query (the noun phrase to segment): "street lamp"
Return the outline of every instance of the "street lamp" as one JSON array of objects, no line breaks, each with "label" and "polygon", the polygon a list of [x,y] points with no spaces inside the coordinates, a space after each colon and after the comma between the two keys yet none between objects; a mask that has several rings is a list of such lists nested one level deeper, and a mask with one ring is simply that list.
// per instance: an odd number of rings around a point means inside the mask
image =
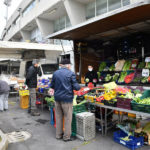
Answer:
[{"label": "street lamp", "polygon": [[5,15],[6,22],[7,24],[8,16],[8,7],[11,6],[11,1],[13,0],[4,0],[4,4],[6,5],[6,17]]}]

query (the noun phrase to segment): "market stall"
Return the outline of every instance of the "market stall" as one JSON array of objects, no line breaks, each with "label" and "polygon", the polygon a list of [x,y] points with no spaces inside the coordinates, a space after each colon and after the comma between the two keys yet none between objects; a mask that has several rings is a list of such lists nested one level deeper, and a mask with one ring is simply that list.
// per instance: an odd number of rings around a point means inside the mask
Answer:
[{"label": "market stall", "polygon": [[[122,10],[98,16],[92,19],[80,24],[59,32],[50,35],[49,38],[72,40],[74,41],[75,68],[77,77],[84,87],[86,82],[89,84],[89,80],[84,78],[86,73],[88,65],[92,65],[98,76],[98,83],[96,89],[92,86],[82,88],[79,92],[75,92],[77,104],[74,104],[74,108],[72,126],[73,135],[78,135],[77,114],[85,111],[89,111],[95,114],[96,127],[104,134],[106,134],[108,129],[114,125],[118,127],[118,131],[114,133],[114,141],[123,145],[131,149],[135,149],[143,146],[144,142],[149,145],[149,123],[145,124],[139,125],[145,119],[150,117],[149,109],[150,103],[150,95],[149,91],[150,77],[149,71],[150,67],[149,59],[150,55],[149,51],[150,47],[150,36],[149,32],[150,30],[148,22],[150,18],[149,11],[149,3],[141,3],[136,6],[132,5],[132,8]],[[117,123],[113,117],[117,115]]]}]

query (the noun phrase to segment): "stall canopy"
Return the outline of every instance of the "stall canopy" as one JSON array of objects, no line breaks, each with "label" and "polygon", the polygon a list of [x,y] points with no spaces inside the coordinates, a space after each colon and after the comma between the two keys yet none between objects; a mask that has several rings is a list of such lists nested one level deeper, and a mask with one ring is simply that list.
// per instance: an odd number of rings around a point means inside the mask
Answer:
[{"label": "stall canopy", "polygon": [[50,35],[46,38],[62,39],[71,40],[86,40],[101,39],[105,39],[113,37],[122,36],[133,33],[143,31],[147,31],[147,29],[150,29],[150,2],[149,0],[145,0],[143,1],[139,1],[139,3],[135,3],[113,11],[96,17],[78,25],[69,28]]},{"label": "stall canopy", "polygon": [[0,57],[3,58],[11,58],[20,59],[22,55],[23,52],[26,51],[36,50],[38,51],[42,50],[56,52],[61,52],[64,50],[62,49],[69,50],[70,50],[70,47],[68,46],[62,47],[61,45],[45,44],[32,43],[20,42],[16,42],[4,41],[0,41]]}]

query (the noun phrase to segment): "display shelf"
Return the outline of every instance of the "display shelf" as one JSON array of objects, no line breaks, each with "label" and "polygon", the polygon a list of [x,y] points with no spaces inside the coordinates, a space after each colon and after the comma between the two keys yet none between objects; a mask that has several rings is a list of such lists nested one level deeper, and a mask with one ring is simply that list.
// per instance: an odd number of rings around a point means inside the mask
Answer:
[{"label": "display shelf", "polygon": [[150,117],[150,113],[145,113],[131,110],[120,108],[114,107],[103,105],[92,103],[89,101],[88,102],[92,105],[93,105],[104,108],[109,109],[110,109],[123,112],[130,113],[142,116],[149,117]]}]

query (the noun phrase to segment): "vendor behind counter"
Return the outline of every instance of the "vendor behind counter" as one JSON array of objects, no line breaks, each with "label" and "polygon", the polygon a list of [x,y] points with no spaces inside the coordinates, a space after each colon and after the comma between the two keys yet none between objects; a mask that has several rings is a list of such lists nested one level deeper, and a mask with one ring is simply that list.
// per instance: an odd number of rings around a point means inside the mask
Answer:
[{"label": "vendor behind counter", "polygon": [[98,83],[98,76],[96,72],[94,70],[93,66],[89,65],[88,66],[88,71],[85,76],[85,85],[87,86],[89,82],[90,84],[90,82],[94,84],[94,85],[96,88],[96,84]]}]

